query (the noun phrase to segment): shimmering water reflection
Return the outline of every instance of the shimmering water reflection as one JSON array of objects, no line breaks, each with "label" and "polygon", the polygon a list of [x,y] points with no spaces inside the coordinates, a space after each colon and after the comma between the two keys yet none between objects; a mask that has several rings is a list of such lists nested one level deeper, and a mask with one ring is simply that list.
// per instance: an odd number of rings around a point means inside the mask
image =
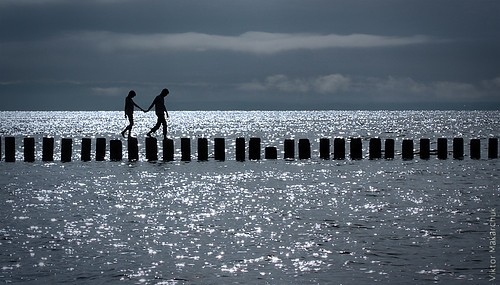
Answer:
[{"label": "shimmering water reflection", "polygon": [[[122,112],[0,112],[0,137],[15,136],[17,142],[27,135],[36,138],[36,163],[22,163],[22,143],[17,143],[17,163],[0,162],[0,281],[8,283],[35,284],[67,283],[72,284],[369,284],[375,283],[408,284],[436,283],[449,284],[488,284],[490,263],[489,240],[491,215],[500,209],[500,160],[486,160],[486,144],[482,143],[482,160],[442,160],[437,159],[404,161],[398,156],[395,160],[323,161],[318,158],[317,141],[323,137],[362,137],[365,155],[369,137],[395,138],[397,153],[402,139],[413,138],[418,149],[418,138],[430,137],[434,145],[437,137],[480,138],[484,143],[488,137],[500,137],[500,112],[413,111],[209,112],[170,112],[169,135],[176,143],[176,161],[169,163],[147,163],[144,158],[143,136],[155,122],[154,114],[137,113],[134,134],[140,138],[140,160],[136,163],[114,162],[80,162],[79,153],[81,137],[116,139],[126,124]],[[282,151],[284,138],[309,138],[313,146],[312,160],[235,162],[234,145],[235,137],[262,137],[262,146],[275,146]],[[227,160],[223,162],[209,161],[185,163],[179,161],[179,140],[183,137],[194,139],[226,137]],[[48,135],[55,138],[55,163],[41,163],[41,138]],[[59,163],[59,142],[62,137],[74,138],[74,154],[72,163]]]},{"label": "shimmering water reflection", "polygon": [[[346,161],[342,162],[244,162],[229,161],[224,163],[128,163],[18,164],[16,172],[10,172],[4,163],[0,166],[9,178],[2,184],[1,275],[4,281],[57,280],[63,282],[91,283],[95,280],[124,281],[153,284],[184,283],[285,283],[298,281],[302,283],[363,282],[458,280],[485,280],[488,257],[487,239],[489,210],[498,205],[498,179],[487,171],[476,169],[473,161],[445,162]],[[54,173],[60,173],[58,181],[42,179]],[[475,183],[460,182],[462,173]],[[28,182],[21,187],[19,181]]]}]

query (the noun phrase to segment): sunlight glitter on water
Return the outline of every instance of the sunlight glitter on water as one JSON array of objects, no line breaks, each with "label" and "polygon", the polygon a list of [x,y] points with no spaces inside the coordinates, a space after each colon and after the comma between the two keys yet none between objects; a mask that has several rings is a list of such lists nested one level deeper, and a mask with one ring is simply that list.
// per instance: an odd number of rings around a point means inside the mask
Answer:
[{"label": "sunlight glitter on water", "polygon": [[[499,132],[487,116],[481,116],[484,127],[481,132],[474,128],[476,113],[467,113],[465,119],[447,126],[449,112],[435,112],[434,128],[428,127],[428,114],[419,112],[318,112],[313,115],[301,112],[240,112],[207,113],[180,112],[172,114],[172,135],[176,138],[183,136],[227,137],[228,161],[154,163],[103,162],[41,163],[0,163],[0,169],[4,175],[0,182],[1,240],[0,276],[6,281],[47,280],[55,273],[61,283],[126,282],[151,284],[236,283],[328,283],[334,280],[340,283],[434,282],[434,277],[449,283],[460,280],[484,281],[487,256],[486,235],[489,209],[499,206],[498,162],[494,160],[404,161],[400,160],[324,161],[318,159],[287,161],[233,161],[234,138],[240,136],[263,137],[263,143],[282,147],[282,138],[357,136],[416,137],[433,135],[436,128],[450,135],[460,132],[464,135],[486,137]],[[56,135],[116,137],[116,130],[121,128],[121,122],[114,117],[119,112],[84,113],[76,120],[64,112],[56,119],[43,112],[32,116],[42,118],[39,135],[54,131]],[[136,133],[143,133],[151,122],[151,117],[139,117]],[[15,131],[21,137],[34,128],[34,123],[27,119],[24,129]],[[91,118],[110,120],[109,124],[79,123]],[[10,113],[0,126],[0,130],[18,115]],[[65,133],[68,119],[73,124],[70,133]],[[60,127],[50,126],[52,118]]]}]

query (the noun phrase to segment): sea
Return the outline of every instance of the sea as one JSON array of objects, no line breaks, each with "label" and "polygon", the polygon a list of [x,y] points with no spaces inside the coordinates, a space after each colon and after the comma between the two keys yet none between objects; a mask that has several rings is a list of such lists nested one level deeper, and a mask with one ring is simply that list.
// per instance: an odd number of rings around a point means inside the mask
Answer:
[{"label": "sea", "polygon": [[[500,159],[487,159],[487,139],[500,137],[500,111],[333,111],[169,111],[168,137],[174,140],[175,160],[149,162],[145,159],[144,136],[156,122],[155,114],[136,112],[133,133],[139,140],[139,161],[128,162],[126,152],[126,139],[119,134],[127,124],[123,112],[113,111],[88,112],[0,112],[1,161],[0,166],[0,282],[18,284],[498,284],[496,240],[500,207]],[[432,149],[436,149],[436,138],[447,138],[451,152],[451,140],[457,136],[465,139],[465,156],[462,160],[438,158],[401,160],[401,144],[403,139],[413,139],[417,153],[420,138],[430,138]],[[94,138],[121,139],[124,146],[124,160],[109,162],[109,151],[104,162],[81,162],[79,153],[82,138]],[[364,159],[359,160],[319,159],[319,138],[345,138],[347,154],[349,138],[362,138]],[[275,146],[278,150],[278,160],[235,160],[235,138],[260,137],[262,147]],[[374,137],[395,139],[396,155],[394,159],[368,159],[368,141]],[[283,140],[310,139],[312,152],[311,159],[283,160]],[[41,162],[42,137],[53,137],[55,141],[54,162]],[[36,142],[36,162],[23,162],[23,137],[34,137]],[[60,138],[73,138],[72,162],[61,163],[60,158]],[[212,147],[214,138],[226,138],[226,161],[214,161]],[[16,162],[4,162],[4,137],[16,138]],[[208,137],[210,157],[208,161],[197,161],[197,140]],[[192,161],[180,161],[180,138],[191,138]],[[468,149],[470,139],[481,139],[481,160],[470,159]]]}]

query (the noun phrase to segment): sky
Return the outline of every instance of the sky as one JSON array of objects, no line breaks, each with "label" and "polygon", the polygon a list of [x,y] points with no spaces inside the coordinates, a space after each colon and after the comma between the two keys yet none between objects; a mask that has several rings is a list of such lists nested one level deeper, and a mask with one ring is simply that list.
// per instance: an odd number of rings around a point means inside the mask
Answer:
[{"label": "sky", "polygon": [[331,110],[470,109],[500,110],[500,1],[494,0],[173,0],[0,0],[0,110],[122,110],[128,90],[136,90],[135,102],[146,108],[164,87],[171,91],[165,102],[169,110]]}]

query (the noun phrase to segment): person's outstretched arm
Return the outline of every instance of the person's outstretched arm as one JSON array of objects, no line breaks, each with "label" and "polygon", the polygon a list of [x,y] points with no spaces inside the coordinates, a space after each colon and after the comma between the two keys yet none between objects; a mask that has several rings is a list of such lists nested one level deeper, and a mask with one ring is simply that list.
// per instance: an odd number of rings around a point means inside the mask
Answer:
[{"label": "person's outstretched arm", "polygon": [[143,111],[146,112],[147,112],[151,110],[155,104],[155,101],[153,101],[149,108],[146,110]]},{"label": "person's outstretched arm", "polygon": [[146,110],[143,109],[133,101],[134,106],[135,106],[141,110],[144,111]]}]

